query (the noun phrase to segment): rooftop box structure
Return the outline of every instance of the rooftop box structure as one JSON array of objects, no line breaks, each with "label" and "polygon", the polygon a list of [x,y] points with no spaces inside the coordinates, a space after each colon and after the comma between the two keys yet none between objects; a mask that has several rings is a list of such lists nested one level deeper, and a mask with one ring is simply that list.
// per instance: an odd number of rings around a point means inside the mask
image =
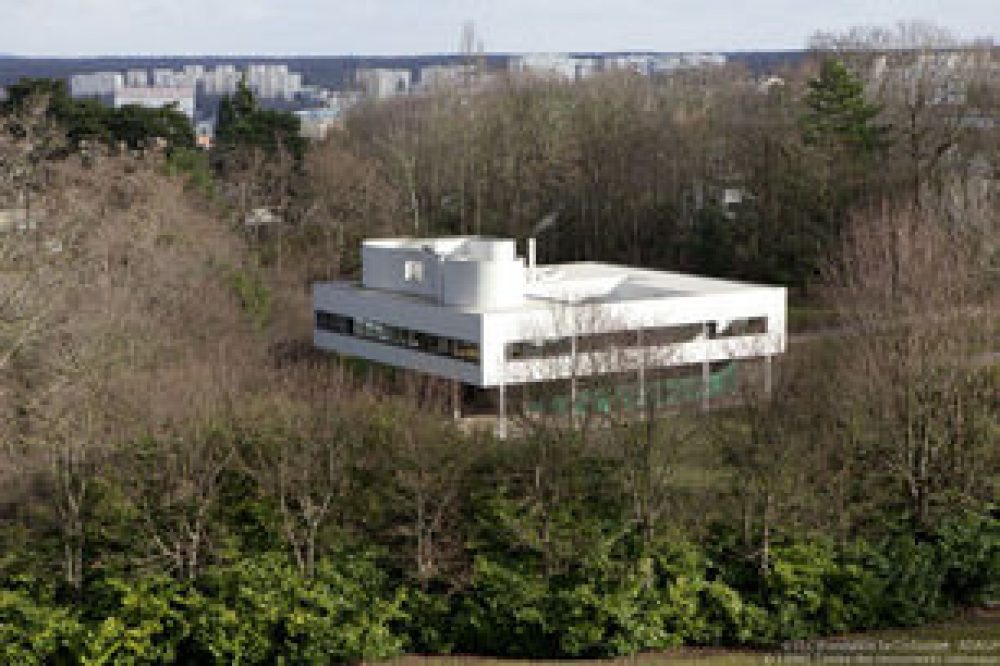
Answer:
[{"label": "rooftop box structure", "polygon": [[740,359],[766,359],[785,350],[786,289],[782,288],[595,262],[535,266],[533,241],[528,242],[527,257],[518,256],[515,240],[481,237],[367,239],[363,245],[361,282],[327,282],[314,284],[315,344],[320,348],[448,379],[464,385],[503,391],[504,387],[684,366],[698,367]]}]

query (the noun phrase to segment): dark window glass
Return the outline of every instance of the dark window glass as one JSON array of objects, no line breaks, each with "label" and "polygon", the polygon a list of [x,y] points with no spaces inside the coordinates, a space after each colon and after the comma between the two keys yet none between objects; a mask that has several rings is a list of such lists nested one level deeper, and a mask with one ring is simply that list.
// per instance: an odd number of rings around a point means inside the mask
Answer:
[{"label": "dark window glass", "polygon": [[[705,332],[705,325],[700,323],[682,325],[626,331],[620,331],[579,336],[576,341],[577,352],[581,354],[644,347],[664,346],[694,341]],[[524,360],[568,356],[572,354],[573,342],[570,337],[556,339],[510,343],[507,347],[507,360]],[[711,327],[709,333],[711,337]]]},{"label": "dark window glass", "polygon": [[478,363],[480,359],[480,350],[478,345],[474,343],[455,340],[452,346],[452,356],[457,359],[469,362]]},{"label": "dark window glass", "polygon": [[759,335],[767,332],[767,325],[768,321],[766,317],[755,317],[753,318],[739,319],[731,321],[727,326],[718,332],[718,337],[735,337],[751,335]]},{"label": "dark window glass", "polygon": [[328,312],[315,311],[315,324],[317,329],[347,336],[352,336],[379,343],[474,363],[478,363],[480,359],[480,349],[477,343],[456,340],[427,333],[389,325],[369,319],[354,319]]},{"label": "dark window glass", "polygon": [[318,329],[342,335],[347,335],[349,336],[354,334],[354,322],[351,318],[323,311],[315,311],[316,325]]},{"label": "dark window glass", "polygon": [[642,334],[642,338],[643,346],[659,346],[689,342],[693,341],[703,334],[705,326],[701,323],[689,324],[655,328],[643,329]]}]

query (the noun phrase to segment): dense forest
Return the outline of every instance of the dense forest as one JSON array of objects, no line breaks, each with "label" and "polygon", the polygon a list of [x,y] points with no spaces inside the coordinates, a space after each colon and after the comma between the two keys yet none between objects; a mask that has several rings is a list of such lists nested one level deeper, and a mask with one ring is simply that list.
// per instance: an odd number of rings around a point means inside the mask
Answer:
[{"label": "dense forest", "polygon": [[[1000,58],[995,50],[962,45],[927,25],[816,36],[808,59],[765,81],[738,65],[652,77],[612,71],[575,84],[518,76],[359,107],[323,142],[304,143],[293,116],[260,108],[247,89],[222,101],[216,146],[201,153],[172,110],[106,109],[68,99],[57,82],[30,80],[13,88],[0,116],[0,513],[0,659],[6,663],[332,663],[415,653],[556,657],[627,655],[681,645],[771,647],[786,640],[921,624],[1000,596],[1000,187]],[[501,441],[451,421],[446,390],[434,380],[319,353],[312,348],[311,282],[357,275],[359,240],[374,235],[496,234],[524,239],[542,222],[540,260],[602,260],[788,285],[793,343],[776,365],[773,390],[719,411],[557,420],[520,417],[518,436]]]}]

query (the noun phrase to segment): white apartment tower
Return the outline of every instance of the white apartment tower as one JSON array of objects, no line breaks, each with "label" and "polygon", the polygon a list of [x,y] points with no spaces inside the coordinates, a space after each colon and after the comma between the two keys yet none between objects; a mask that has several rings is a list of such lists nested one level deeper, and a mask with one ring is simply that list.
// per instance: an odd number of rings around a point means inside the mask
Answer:
[{"label": "white apartment tower", "polygon": [[70,93],[75,98],[112,96],[115,89],[124,86],[124,76],[118,72],[95,72],[91,73],[71,75],[69,83]]},{"label": "white apartment tower", "polygon": [[406,69],[362,68],[355,73],[356,82],[365,96],[375,99],[385,99],[409,93],[412,85],[412,76],[410,71]]}]

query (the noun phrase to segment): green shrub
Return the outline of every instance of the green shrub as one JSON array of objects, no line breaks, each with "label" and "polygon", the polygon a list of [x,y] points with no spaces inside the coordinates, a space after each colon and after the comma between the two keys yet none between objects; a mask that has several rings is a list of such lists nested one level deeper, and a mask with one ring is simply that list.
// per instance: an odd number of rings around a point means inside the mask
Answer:
[{"label": "green shrub", "polygon": [[201,149],[178,146],[170,151],[167,158],[166,167],[167,173],[171,175],[186,175],[188,187],[206,195],[213,195],[215,182],[207,153]]},{"label": "green shrub", "polygon": [[73,610],[37,600],[26,592],[18,590],[0,590],[0,661],[5,664],[17,664],[21,665],[71,663],[73,655],[77,654],[83,637],[83,627]]},{"label": "green shrub", "polygon": [[463,652],[520,657],[537,656],[551,656],[558,653],[552,644],[547,607],[549,588],[544,576],[500,563],[481,556],[475,562],[471,584],[460,605],[457,630],[459,650]]},{"label": "green shrub", "polygon": [[243,311],[259,329],[266,326],[270,320],[272,309],[272,295],[260,273],[250,268],[230,269],[227,276],[229,284],[237,298]]},{"label": "green shrub", "polygon": [[5,663],[117,663],[314,664],[387,658],[404,651],[473,653],[527,658],[619,656],[684,644],[773,646],[776,642],[884,627],[916,625],[995,593],[1000,575],[1000,543],[996,519],[974,515],[954,517],[933,533],[917,535],[904,529],[879,541],[840,545],[823,538],[784,539],[774,543],[766,576],[730,543],[701,545],[676,538],[645,545],[633,535],[606,540],[555,573],[547,573],[543,559],[516,551],[478,555],[465,587],[440,586],[437,590],[408,590],[399,579],[392,581],[369,552],[343,550],[319,563],[314,576],[306,577],[283,555],[269,553],[210,568],[198,581],[178,581],[162,575],[129,580],[119,576],[90,582],[81,594],[81,606],[61,605],[32,579],[9,579],[0,594],[0,656]]},{"label": "green shrub", "polygon": [[81,663],[88,665],[151,663],[176,663],[189,634],[190,608],[197,595],[188,587],[162,575],[130,582],[114,579],[107,581],[106,585],[113,600],[107,616],[89,631],[81,655]]},{"label": "green shrub", "polygon": [[319,563],[314,577],[306,578],[283,557],[274,555],[240,562],[212,572],[205,584],[205,595],[211,601],[201,609],[203,614],[194,631],[199,649],[221,663],[270,663],[325,664],[329,662],[387,658],[402,652],[403,639],[392,630],[393,623],[401,618],[402,594],[388,591],[384,575],[375,567],[370,555],[345,553]]},{"label": "green shrub", "polygon": [[970,605],[1000,598],[1000,521],[976,513],[948,520],[938,531],[940,558],[944,570],[943,591],[953,605]]}]

